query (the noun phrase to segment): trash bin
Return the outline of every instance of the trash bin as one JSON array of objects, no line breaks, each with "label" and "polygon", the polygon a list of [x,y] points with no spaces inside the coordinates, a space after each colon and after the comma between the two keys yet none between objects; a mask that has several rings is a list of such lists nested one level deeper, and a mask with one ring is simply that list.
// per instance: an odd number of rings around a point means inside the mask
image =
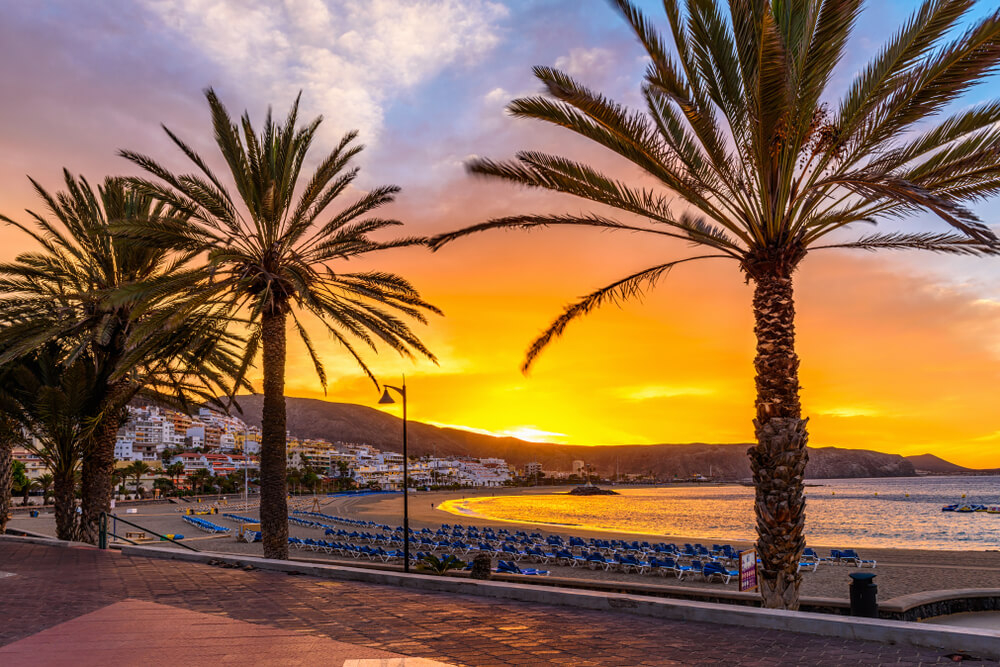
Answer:
[{"label": "trash bin", "polygon": [[30,510],[28,515],[32,518],[37,518],[39,515],[39,511],[37,510]]},{"label": "trash bin", "polygon": [[873,581],[876,574],[857,572],[849,575],[852,580],[850,586],[851,616],[878,618],[877,593],[877,586]]}]

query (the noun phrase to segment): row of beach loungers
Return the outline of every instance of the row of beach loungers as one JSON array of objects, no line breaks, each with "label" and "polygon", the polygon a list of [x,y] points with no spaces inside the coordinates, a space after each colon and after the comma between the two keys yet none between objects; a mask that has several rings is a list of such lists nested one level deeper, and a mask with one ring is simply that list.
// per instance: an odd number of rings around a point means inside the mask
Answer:
[{"label": "row of beach loungers", "polygon": [[185,521],[201,531],[209,533],[227,533],[231,531],[231,529],[227,527],[221,526],[198,516],[193,516],[185,515],[180,517]]},{"label": "row of beach loungers", "polygon": [[[291,536],[288,540],[291,547],[299,549],[308,549],[313,551],[352,557],[356,559],[366,558],[372,561],[379,561],[385,563],[404,560],[404,552],[400,550],[385,550],[381,547],[359,546],[342,542],[333,542],[309,538],[303,539]],[[547,576],[550,571],[533,568],[521,568],[516,562],[500,560],[494,572],[505,574],[520,574],[532,576]],[[431,554],[427,552],[418,551],[410,555],[411,563],[419,563]],[[472,569],[472,563],[464,561],[453,554],[443,555],[443,560],[453,556],[466,571]]]},{"label": "row of beach loungers", "polygon": [[[438,530],[424,529],[411,531],[411,544],[416,549],[466,556],[470,554],[482,552],[513,562],[529,561],[628,573],[673,575],[679,578],[701,576],[708,580],[720,579],[727,583],[737,575],[739,551],[730,545],[713,544],[711,548],[698,544],[685,544],[680,547],[674,544],[576,537],[491,529],[443,524]],[[388,525],[312,512],[296,512],[299,516],[289,518],[299,525],[325,530],[325,535],[347,543],[362,542],[399,549],[403,543],[401,527],[392,528]],[[799,565],[800,570],[816,570],[820,564],[842,564],[875,567],[876,561],[863,559],[853,550],[831,550],[830,556],[820,556],[814,549],[807,548]],[[330,525],[327,521],[367,530],[347,530]]]}]

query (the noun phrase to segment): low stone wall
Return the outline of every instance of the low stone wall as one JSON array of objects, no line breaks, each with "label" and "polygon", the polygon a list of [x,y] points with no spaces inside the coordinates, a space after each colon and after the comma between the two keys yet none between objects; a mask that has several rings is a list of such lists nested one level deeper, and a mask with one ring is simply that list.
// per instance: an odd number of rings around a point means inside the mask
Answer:
[{"label": "low stone wall", "polygon": [[1000,589],[957,589],[955,590],[931,591],[911,594],[894,598],[879,606],[879,616],[883,618],[906,621],[918,621],[939,616],[969,612],[1000,611]]}]

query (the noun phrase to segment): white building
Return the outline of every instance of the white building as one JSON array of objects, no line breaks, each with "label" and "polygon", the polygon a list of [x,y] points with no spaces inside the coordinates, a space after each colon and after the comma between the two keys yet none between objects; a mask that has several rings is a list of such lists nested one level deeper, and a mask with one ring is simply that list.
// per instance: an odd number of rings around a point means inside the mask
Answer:
[{"label": "white building", "polygon": [[166,411],[154,406],[138,407],[129,406],[127,418],[116,436],[115,459],[130,461],[158,461],[165,449],[184,447],[184,436],[175,431],[174,422],[170,411]]}]

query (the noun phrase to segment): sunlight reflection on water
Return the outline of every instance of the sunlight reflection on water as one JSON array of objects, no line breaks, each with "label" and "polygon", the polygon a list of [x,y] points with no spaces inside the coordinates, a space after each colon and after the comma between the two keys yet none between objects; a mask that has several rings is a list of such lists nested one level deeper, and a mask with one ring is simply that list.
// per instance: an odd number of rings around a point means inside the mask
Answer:
[{"label": "sunlight reflection on water", "polygon": [[[807,490],[806,529],[810,544],[903,548],[924,548],[960,550],[1000,548],[1000,514],[941,512],[942,505],[960,502],[964,493],[966,502],[1000,506],[1000,477],[965,477],[961,478],[913,478],[842,480],[810,480]],[[514,495],[450,501],[444,509],[470,517],[477,515],[486,518],[635,533],[695,537],[709,541],[752,541],[754,537],[753,488],[738,486],[701,486],[689,487],[615,489],[622,495],[583,497],[562,494]]]}]

